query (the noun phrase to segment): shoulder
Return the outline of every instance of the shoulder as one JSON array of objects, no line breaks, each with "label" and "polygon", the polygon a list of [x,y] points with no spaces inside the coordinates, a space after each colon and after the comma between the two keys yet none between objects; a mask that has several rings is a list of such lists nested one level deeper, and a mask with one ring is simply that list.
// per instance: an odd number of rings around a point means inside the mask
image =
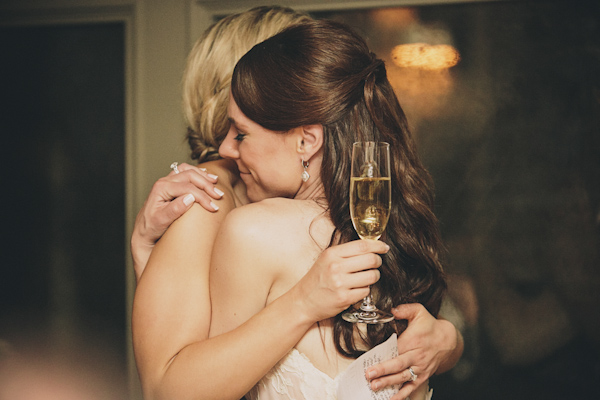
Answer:
[{"label": "shoulder", "polygon": [[228,214],[225,223],[240,229],[245,233],[250,233],[254,231],[258,231],[262,232],[266,229],[271,230],[281,227],[286,228],[292,224],[296,225],[302,221],[307,215],[313,215],[312,208],[307,205],[304,201],[279,198],[261,200],[260,202],[249,204],[237,208]]},{"label": "shoulder", "polygon": [[248,204],[231,211],[226,217],[222,227],[222,233],[230,238],[238,238],[253,245],[262,245],[267,240],[273,242],[282,239],[281,232],[283,228],[290,225],[294,218],[289,205],[279,201],[281,199],[270,199],[256,203]]},{"label": "shoulder", "polygon": [[213,200],[219,206],[219,210],[215,212],[208,211],[198,204],[194,203],[191,208],[176,220],[173,223],[167,230],[164,236],[169,237],[175,237],[178,241],[187,243],[193,241],[196,243],[201,242],[206,251],[213,244],[219,230],[230,212],[235,209],[235,203],[232,196],[225,196],[219,200]]},{"label": "shoulder", "polygon": [[272,198],[239,207],[229,213],[223,223],[219,236],[223,235],[233,243],[245,243],[250,247],[261,251],[266,250],[273,254],[290,251],[293,245],[306,240],[312,224],[324,211],[314,203],[309,201],[278,198]]}]

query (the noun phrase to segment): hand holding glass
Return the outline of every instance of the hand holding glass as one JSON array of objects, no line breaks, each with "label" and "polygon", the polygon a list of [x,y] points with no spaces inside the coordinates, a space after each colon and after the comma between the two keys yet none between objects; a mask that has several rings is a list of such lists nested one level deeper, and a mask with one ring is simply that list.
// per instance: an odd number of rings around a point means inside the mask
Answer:
[{"label": "hand holding glass", "polygon": [[[378,240],[383,233],[388,222],[391,205],[391,195],[390,162],[389,144],[384,142],[358,142],[353,144],[351,171],[350,194],[350,214],[355,229],[361,239]],[[389,322],[394,319],[392,314],[379,310],[372,302],[371,293],[363,301],[359,308],[353,308],[345,312],[342,316],[344,320],[355,323],[361,323],[376,324]]]}]

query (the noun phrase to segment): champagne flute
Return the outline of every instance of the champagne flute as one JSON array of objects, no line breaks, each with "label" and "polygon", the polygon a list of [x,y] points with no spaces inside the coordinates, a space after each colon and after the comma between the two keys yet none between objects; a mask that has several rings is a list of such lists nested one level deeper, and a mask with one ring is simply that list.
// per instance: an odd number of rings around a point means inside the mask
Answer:
[{"label": "champagne flute", "polygon": [[[350,195],[350,212],[353,225],[361,239],[378,240],[383,233],[388,222],[391,205],[391,185],[389,144],[384,142],[357,142],[353,144],[351,170]],[[377,324],[390,322],[394,319],[393,315],[387,312],[379,310],[373,303],[371,293],[362,302],[358,308],[355,306],[343,313],[342,318],[348,322],[357,323]]]}]

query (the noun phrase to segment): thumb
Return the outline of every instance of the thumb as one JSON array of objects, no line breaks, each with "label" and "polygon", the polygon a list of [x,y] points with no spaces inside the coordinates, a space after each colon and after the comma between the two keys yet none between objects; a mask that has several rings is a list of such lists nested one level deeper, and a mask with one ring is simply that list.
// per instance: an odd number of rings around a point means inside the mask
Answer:
[{"label": "thumb", "polygon": [[395,318],[399,320],[408,320],[409,322],[417,318],[419,314],[422,310],[424,308],[421,304],[417,303],[413,303],[409,304],[403,304],[396,307],[391,310]]}]

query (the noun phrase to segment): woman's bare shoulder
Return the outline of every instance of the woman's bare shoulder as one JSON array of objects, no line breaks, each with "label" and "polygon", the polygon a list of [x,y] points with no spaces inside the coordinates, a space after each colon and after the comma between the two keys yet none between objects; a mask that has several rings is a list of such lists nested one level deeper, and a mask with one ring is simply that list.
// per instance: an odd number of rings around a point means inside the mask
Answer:
[{"label": "woman's bare shoulder", "polygon": [[307,201],[282,198],[273,198],[263,200],[259,202],[249,204],[236,208],[235,212],[230,214],[227,218],[238,223],[252,223],[252,227],[261,228],[267,226],[271,228],[276,225],[287,225],[298,222],[307,216],[313,216],[317,214],[318,210]]},{"label": "woman's bare shoulder", "polygon": [[225,219],[224,226],[227,232],[252,239],[286,223],[289,218],[289,213],[286,212],[286,208],[281,206],[276,202],[267,201],[265,202],[252,203],[237,208],[229,213]]},{"label": "woman's bare shoulder", "polygon": [[224,223],[223,233],[237,240],[243,240],[261,249],[266,247],[274,251],[285,248],[291,243],[295,243],[306,238],[312,223],[318,219],[319,215],[325,213],[322,209],[308,201],[279,198],[272,198],[239,207],[228,214]]}]

